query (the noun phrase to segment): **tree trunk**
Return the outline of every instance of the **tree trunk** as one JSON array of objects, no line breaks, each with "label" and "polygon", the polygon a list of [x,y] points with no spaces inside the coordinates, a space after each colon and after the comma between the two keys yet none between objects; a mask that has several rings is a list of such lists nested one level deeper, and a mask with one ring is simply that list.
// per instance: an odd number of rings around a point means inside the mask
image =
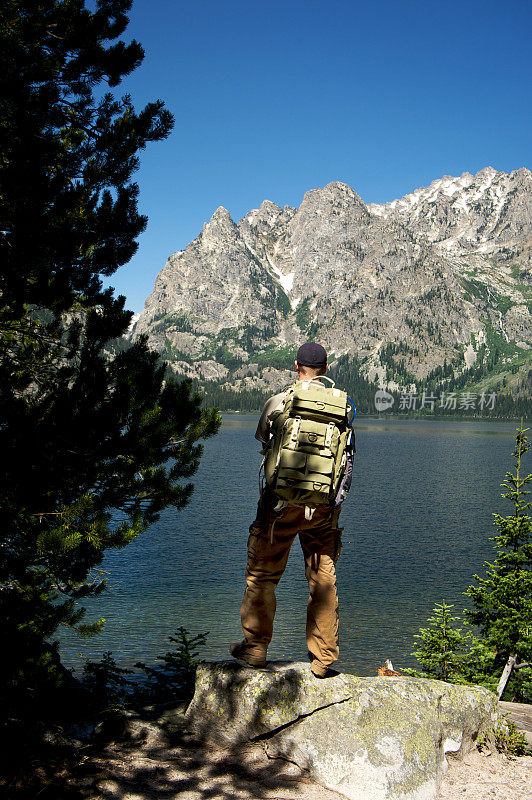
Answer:
[{"label": "tree trunk", "polygon": [[499,701],[503,694],[510,677],[512,670],[516,663],[516,656],[510,656],[505,666],[497,687],[497,692]]}]

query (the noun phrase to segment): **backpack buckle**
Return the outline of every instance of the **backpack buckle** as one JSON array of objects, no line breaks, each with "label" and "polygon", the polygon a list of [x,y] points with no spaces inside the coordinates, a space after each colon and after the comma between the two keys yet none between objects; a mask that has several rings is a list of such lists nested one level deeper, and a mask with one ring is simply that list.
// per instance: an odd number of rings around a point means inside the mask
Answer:
[{"label": "backpack buckle", "polygon": [[332,421],[328,425],[326,434],[325,439],[325,447],[330,450],[332,442],[335,425]]},{"label": "backpack buckle", "polygon": [[301,417],[297,416],[299,417],[295,417],[295,421],[293,427],[290,439],[290,445],[291,449],[296,449],[298,443],[300,426],[301,426]]}]

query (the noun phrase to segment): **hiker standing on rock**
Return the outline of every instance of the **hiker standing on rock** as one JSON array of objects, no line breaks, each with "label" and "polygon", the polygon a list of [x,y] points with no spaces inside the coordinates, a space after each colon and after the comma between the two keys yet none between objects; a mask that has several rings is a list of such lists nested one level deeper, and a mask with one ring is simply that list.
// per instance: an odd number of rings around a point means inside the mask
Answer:
[{"label": "hiker standing on rock", "polygon": [[341,530],[338,525],[341,504],[350,489],[354,449],[354,435],[351,425],[356,409],[345,393],[334,387],[334,383],[324,376],[327,368],[327,353],[319,343],[307,342],[298,349],[295,364],[299,380],[284,392],[271,397],[264,406],[255,436],[263,445],[265,483],[261,489],[256,519],[250,527],[246,573],[246,588],[241,608],[241,621],[244,634],[244,641],[231,645],[230,652],[233,657],[255,667],[265,666],[268,646],[271,640],[276,606],[275,589],[284,571],[294,537],[298,533],[305,560],[305,573],[310,590],[307,612],[306,636],[312,673],[319,678],[326,677],[330,667],[338,658],[338,603],[335,567],[341,548]]}]

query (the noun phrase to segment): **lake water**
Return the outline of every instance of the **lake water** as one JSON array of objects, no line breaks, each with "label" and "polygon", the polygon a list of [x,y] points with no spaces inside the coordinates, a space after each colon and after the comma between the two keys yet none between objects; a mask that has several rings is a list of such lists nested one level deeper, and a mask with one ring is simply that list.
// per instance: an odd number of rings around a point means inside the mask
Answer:
[{"label": "lake water", "polygon": [[[357,448],[352,488],[342,510],[343,548],[337,567],[340,602],[340,669],[370,676],[389,657],[397,667],[415,666],[413,635],[424,625],[435,604],[444,598],[460,612],[467,602],[462,593],[494,552],[488,537],[495,534],[491,513],[511,513],[510,502],[500,499],[500,484],[507,470],[512,470],[515,423],[359,419],[356,424]],[[89,610],[86,621],[103,616],[106,620],[104,632],[91,640],[81,640],[67,634],[62,641],[63,661],[79,669],[84,658],[96,659],[110,649],[120,664],[129,666],[140,660],[149,663],[170,647],[167,639],[181,624],[194,633],[209,632],[202,656],[208,659],[226,659],[228,644],[241,638],[239,614],[243,590],[248,528],[255,515],[260,458],[254,437],[257,415],[226,415],[219,435],[206,443],[202,462],[194,481],[196,488],[191,504],[181,512],[167,508],[160,520],[128,547],[107,554],[102,567],[108,574],[108,592],[86,604]],[[296,539],[277,593],[278,600],[274,636],[268,655],[271,659],[306,660],[305,619],[308,591],[300,546]],[[524,465],[530,472],[530,458]]]}]

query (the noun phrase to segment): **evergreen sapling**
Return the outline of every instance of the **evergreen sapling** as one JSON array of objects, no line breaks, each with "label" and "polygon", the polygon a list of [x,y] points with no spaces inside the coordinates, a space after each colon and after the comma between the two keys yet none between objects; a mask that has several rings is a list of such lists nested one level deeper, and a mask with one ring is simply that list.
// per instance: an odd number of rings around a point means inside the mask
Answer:
[{"label": "evergreen sapling", "polygon": [[476,583],[468,588],[465,594],[473,600],[474,608],[466,613],[467,620],[479,628],[484,641],[494,654],[493,668],[499,675],[511,658],[513,668],[521,671],[514,673],[508,692],[515,699],[521,699],[532,694],[532,673],[530,669],[532,654],[532,523],[528,510],[532,505],[526,498],[531,492],[526,488],[532,480],[532,474],[524,474],[523,458],[530,448],[526,435],[529,429],[523,428],[523,421],[514,437],[516,444],[512,454],[514,458],[514,472],[507,472],[505,481],[500,485],[506,490],[500,495],[513,505],[513,512],[505,517],[494,513],[494,523],[499,533],[492,539],[497,554],[493,563],[486,563],[487,573],[485,577],[474,576]]},{"label": "evergreen sapling", "polygon": [[428,619],[428,627],[420,629],[419,633],[414,638],[420,640],[420,645],[413,654],[423,667],[425,676],[452,682],[460,682],[467,651],[468,642],[470,637],[468,633],[462,635],[462,629],[455,626],[461,619],[451,614],[454,605],[449,605],[443,600],[441,604],[436,604],[433,610],[433,616]]}]

